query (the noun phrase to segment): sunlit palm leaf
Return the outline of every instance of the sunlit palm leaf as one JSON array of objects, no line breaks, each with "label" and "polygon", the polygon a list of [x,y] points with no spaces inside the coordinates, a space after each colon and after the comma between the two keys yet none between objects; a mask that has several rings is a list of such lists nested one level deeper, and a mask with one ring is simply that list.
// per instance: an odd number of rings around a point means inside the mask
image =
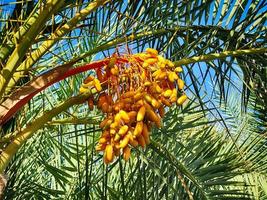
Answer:
[{"label": "sunlit palm leaf", "polygon": [[[93,124],[101,118],[101,114],[95,110],[89,114],[85,105],[75,105],[49,122],[30,139],[14,158],[7,171],[9,178],[5,199],[89,199],[120,199],[234,199],[244,199],[252,196],[263,200],[266,196],[266,177],[264,173],[266,169],[264,138],[258,138],[256,133],[266,133],[266,103],[265,99],[266,73],[266,54],[244,56],[184,65],[183,77],[186,81],[186,91],[190,98],[189,105],[182,110],[174,109],[165,117],[165,126],[159,130],[153,130],[153,143],[145,150],[134,150],[134,154],[128,163],[119,160],[107,167],[103,165],[102,156],[95,153],[94,147],[100,132],[98,126]],[[266,46],[266,12],[263,8],[267,6],[266,1],[237,1],[204,0],[200,1],[116,1],[99,8],[77,24],[70,32],[60,39],[23,74],[30,79],[61,64],[66,64],[71,60],[80,65],[112,54],[117,50],[121,53],[127,53],[129,46],[133,52],[142,51],[149,46],[155,48],[174,61],[187,57],[230,50],[257,48]],[[8,135],[18,128],[24,127],[34,119],[45,114],[44,110],[51,110],[61,102],[78,93],[78,89],[84,77],[91,71],[72,77],[52,86],[35,97],[16,117],[15,125],[5,131]],[[75,13],[88,5],[88,1],[67,1],[45,24],[22,59],[24,60],[45,41],[54,31],[73,17]],[[23,23],[30,15],[30,9],[39,4],[35,1],[25,2],[19,0],[15,10],[19,11],[10,18],[3,14],[7,23],[1,26],[2,47],[18,28],[19,22],[13,23],[11,19],[20,17]],[[132,33],[141,33],[140,37],[131,40]],[[5,66],[7,57],[1,58],[1,67]],[[241,112],[241,104],[248,109],[248,113]],[[26,5],[24,11],[20,12],[20,4]],[[12,47],[8,51],[12,52],[15,43],[7,43]],[[108,42],[117,40],[113,45],[107,46]],[[153,30],[153,34],[141,35]],[[7,87],[6,94],[11,90]],[[235,96],[231,97],[232,92]]]}]

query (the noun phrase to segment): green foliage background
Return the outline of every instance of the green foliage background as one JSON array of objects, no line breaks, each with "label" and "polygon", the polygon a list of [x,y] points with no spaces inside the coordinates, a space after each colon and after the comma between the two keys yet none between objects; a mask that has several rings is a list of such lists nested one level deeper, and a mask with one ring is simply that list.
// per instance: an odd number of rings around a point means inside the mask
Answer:
[{"label": "green foliage background", "polygon": [[[267,99],[266,32],[267,2],[263,0],[188,0],[149,0],[131,1],[121,0],[92,2],[84,0],[65,1],[61,0],[33,1],[20,0],[1,5],[0,59],[2,80],[7,80],[4,71],[14,66],[14,71],[9,71],[11,80],[6,82],[1,82],[1,103],[14,90],[35,77],[57,66],[71,62],[78,66],[109,56],[114,53],[141,52],[147,47],[153,47],[166,57],[177,62],[185,58],[216,53],[222,57],[226,51],[248,50],[248,54],[206,60],[201,62],[193,61],[183,66],[184,70],[182,76],[186,83],[186,90],[189,100],[183,107],[172,107],[164,119],[164,126],[160,129],[154,128],[152,132],[152,143],[144,150],[135,148],[128,163],[119,158],[112,165],[104,166],[101,155],[95,152],[94,148],[101,131],[98,125],[103,116],[98,110],[88,111],[86,104],[72,106],[45,123],[19,150],[9,164],[5,172],[8,177],[7,186],[4,192],[4,199],[162,199],[267,199],[267,185],[266,172],[267,166],[266,147]],[[35,120],[71,97],[78,95],[79,88],[84,78],[94,71],[89,71],[61,81],[38,94],[7,124],[2,129],[2,138],[0,142],[2,150],[11,142],[16,132],[22,130]],[[260,54],[252,53],[255,48],[266,49]],[[87,10],[83,17],[77,17],[77,13]],[[12,137],[7,141],[3,139],[7,135]],[[59,30],[64,32],[59,36]]]}]

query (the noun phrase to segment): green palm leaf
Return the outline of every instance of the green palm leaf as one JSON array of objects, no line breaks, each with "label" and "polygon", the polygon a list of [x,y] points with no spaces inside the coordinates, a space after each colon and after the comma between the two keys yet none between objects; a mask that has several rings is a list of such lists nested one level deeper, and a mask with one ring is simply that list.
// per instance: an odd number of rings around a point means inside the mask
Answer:
[{"label": "green palm leaf", "polygon": [[[40,1],[18,1],[1,4],[0,41],[0,89],[1,103],[10,98],[11,91],[15,91],[27,82],[48,71],[53,72],[57,66],[72,64],[74,68],[111,55],[115,52],[123,53],[144,51],[146,47],[153,47],[184,69],[182,76],[186,83],[186,92],[189,97],[189,102],[181,108],[176,107],[170,108],[164,120],[164,126],[160,129],[154,128],[151,135],[152,143],[145,149],[133,149],[129,163],[120,158],[108,166],[103,164],[102,155],[95,152],[95,147],[101,131],[98,126],[103,116],[98,110],[88,111],[86,104],[81,104],[90,94],[80,95],[78,90],[84,77],[95,72],[91,71],[73,76],[53,85],[37,94],[14,118],[2,127],[0,143],[4,153],[0,154],[1,158],[1,173],[5,169],[8,179],[3,199],[238,199],[266,199],[266,160],[265,145],[267,96],[265,90],[267,86],[266,75],[266,1],[233,0],[229,1],[213,0],[191,1],[155,1],[151,0],[131,1],[65,1],[51,0],[46,2]],[[8,157],[3,156],[8,149],[14,150]],[[42,9],[50,6],[51,10]]]}]

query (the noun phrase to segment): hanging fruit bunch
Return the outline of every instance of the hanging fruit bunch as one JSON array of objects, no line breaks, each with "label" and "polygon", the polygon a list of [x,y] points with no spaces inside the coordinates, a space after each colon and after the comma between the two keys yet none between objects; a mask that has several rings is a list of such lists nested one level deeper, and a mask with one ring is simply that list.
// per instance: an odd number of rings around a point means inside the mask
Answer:
[{"label": "hanging fruit bunch", "polygon": [[164,116],[166,107],[170,107],[175,103],[178,105],[182,105],[188,97],[183,93],[184,81],[179,78],[178,73],[183,71],[181,67],[175,67],[173,62],[159,55],[157,50],[147,47],[146,52],[131,55],[117,56],[113,56],[110,60],[109,64],[101,69],[96,70],[96,78],[92,76],[87,77],[80,89],[82,93],[94,88],[100,93],[99,97],[95,100],[92,96],[88,101],[89,108],[92,109],[96,106],[105,114],[105,119],[100,123],[100,127],[103,131],[96,147],[96,151],[104,151],[104,162],[107,164],[112,162],[115,156],[123,155],[124,160],[128,160],[131,153],[131,149],[140,146],[143,148],[150,143],[150,132],[153,125],[159,128],[161,127],[161,120]]}]

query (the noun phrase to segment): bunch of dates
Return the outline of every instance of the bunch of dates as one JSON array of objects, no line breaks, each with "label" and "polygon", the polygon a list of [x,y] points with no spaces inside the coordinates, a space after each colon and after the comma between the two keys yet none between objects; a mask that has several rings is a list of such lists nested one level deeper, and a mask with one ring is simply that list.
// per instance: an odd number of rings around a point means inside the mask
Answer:
[{"label": "bunch of dates", "polygon": [[88,102],[89,109],[93,109],[96,105],[105,115],[104,120],[100,123],[100,127],[103,131],[96,147],[96,151],[104,151],[104,162],[107,164],[112,162],[115,156],[120,156],[121,154],[126,161],[130,158],[131,152],[131,148],[135,148],[139,146],[143,148],[150,143],[150,134],[152,126],[161,127],[166,108],[174,104],[181,105],[186,101],[187,97],[183,91],[184,85],[184,81],[180,79],[178,73],[183,71],[181,67],[175,67],[174,63],[158,54],[157,50],[147,47],[146,52],[120,56],[115,55],[111,57],[108,65],[96,70],[96,76],[90,76],[85,79],[80,89],[80,92],[85,92],[90,89],[94,88],[101,94],[96,98],[91,96]]}]

